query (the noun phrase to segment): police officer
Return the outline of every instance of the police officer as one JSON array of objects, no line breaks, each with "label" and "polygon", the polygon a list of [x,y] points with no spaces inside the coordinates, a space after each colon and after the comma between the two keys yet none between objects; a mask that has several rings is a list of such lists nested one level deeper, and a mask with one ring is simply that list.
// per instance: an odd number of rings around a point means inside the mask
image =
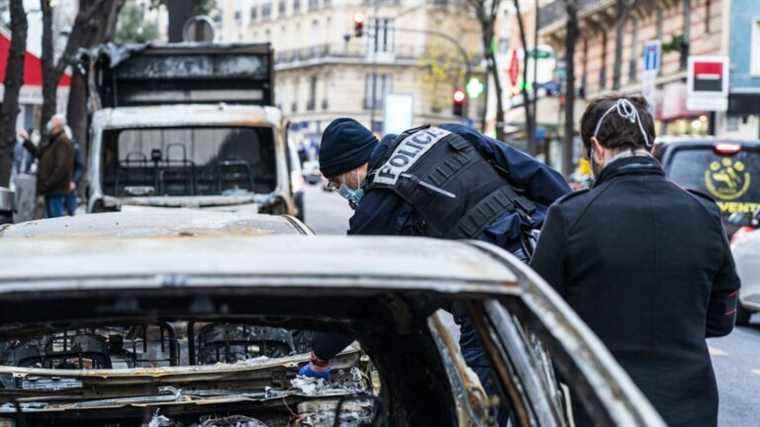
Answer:
[{"label": "police officer", "polygon": [[[550,208],[531,265],[564,298],[605,344],[670,426],[713,426],[717,425],[718,397],[716,383],[705,338],[723,336],[732,331],[736,309],[736,295],[740,285],[716,203],[708,195],[681,188],[667,179],[658,161],[651,155],[655,136],[653,120],[642,98],[602,98],[589,105],[582,118],[581,135],[596,178],[592,188],[565,196]],[[576,425],[586,425],[582,418]]]},{"label": "police officer", "polygon": [[[505,248],[527,261],[528,255],[524,237],[527,231],[541,226],[548,205],[571,190],[561,175],[545,165],[505,144],[487,137],[469,128],[456,124],[411,129],[397,136],[386,136],[380,144],[371,132],[353,119],[341,118],[332,122],[323,133],[319,160],[322,173],[355,210],[350,222],[349,235],[393,235],[422,236],[453,239],[479,239]],[[493,393],[487,358],[482,349],[476,332],[466,317],[455,313],[461,332],[460,344],[465,359],[481,378],[488,392]],[[328,334],[316,334],[311,362],[301,370],[301,374],[327,377],[329,373],[329,359],[351,343],[351,338]]]}]

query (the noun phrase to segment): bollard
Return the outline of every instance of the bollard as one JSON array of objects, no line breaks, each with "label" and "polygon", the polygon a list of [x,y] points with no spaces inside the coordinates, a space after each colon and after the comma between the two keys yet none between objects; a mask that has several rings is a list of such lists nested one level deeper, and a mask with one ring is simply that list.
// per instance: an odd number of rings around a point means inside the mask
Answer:
[{"label": "bollard", "polygon": [[15,197],[14,192],[5,187],[0,187],[0,225],[5,224],[13,223],[13,218]]}]

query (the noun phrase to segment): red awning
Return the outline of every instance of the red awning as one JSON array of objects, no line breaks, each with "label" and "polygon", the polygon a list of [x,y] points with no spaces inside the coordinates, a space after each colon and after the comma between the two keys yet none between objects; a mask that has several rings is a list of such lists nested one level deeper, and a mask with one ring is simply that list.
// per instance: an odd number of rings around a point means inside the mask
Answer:
[{"label": "red awning", "polygon": [[[28,51],[26,50],[24,62],[24,85],[31,86],[42,86],[42,64],[41,59]],[[10,39],[4,32],[0,32],[0,84],[4,83],[7,63],[10,45]],[[70,87],[70,77],[64,73],[59,83],[59,87]]]}]

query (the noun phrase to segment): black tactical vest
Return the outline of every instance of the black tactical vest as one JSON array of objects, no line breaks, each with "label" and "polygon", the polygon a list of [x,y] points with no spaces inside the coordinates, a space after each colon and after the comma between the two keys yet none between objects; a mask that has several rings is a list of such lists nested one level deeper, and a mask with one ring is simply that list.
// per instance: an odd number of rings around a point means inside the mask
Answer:
[{"label": "black tactical vest", "polygon": [[478,237],[487,226],[506,212],[517,212],[524,217],[529,217],[535,209],[535,204],[515,191],[506,177],[509,171],[500,171],[469,142],[457,134],[435,127],[423,127],[409,130],[399,136],[388,150],[386,155],[378,161],[379,166],[369,172],[365,190],[384,189],[393,191],[412,206],[423,219],[421,234],[438,238],[464,239]]}]

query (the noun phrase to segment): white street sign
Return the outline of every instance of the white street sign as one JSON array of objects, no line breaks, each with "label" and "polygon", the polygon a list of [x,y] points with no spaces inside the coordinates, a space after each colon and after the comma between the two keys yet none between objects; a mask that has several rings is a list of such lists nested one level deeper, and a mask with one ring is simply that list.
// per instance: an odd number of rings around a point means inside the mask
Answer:
[{"label": "white street sign", "polygon": [[690,111],[727,111],[728,107],[729,73],[729,58],[724,56],[690,56],[688,62],[687,97],[686,107]]},{"label": "white street sign", "polygon": [[413,121],[414,96],[410,94],[387,94],[384,103],[385,108],[384,113],[384,133],[400,133],[411,128]]}]

